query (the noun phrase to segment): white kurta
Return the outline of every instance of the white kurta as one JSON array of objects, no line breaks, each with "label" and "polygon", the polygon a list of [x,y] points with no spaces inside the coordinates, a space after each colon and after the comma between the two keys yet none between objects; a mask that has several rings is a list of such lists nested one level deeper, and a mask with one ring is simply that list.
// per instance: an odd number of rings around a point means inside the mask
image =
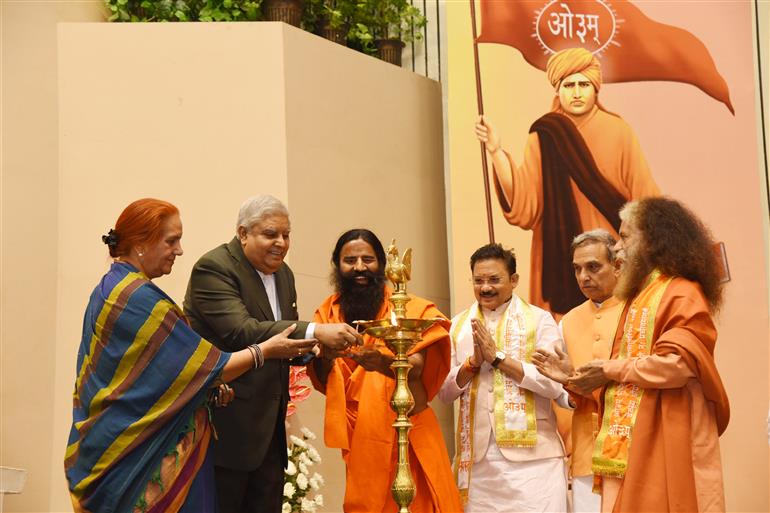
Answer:
[{"label": "white kurta", "polygon": [[[465,508],[466,513],[529,511],[556,512],[566,511],[567,491],[565,473],[563,445],[556,429],[556,419],[551,407],[551,399],[568,408],[568,397],[562,386],[539,373],[532,363],[522,362],[524,376],[518,387],[534,392],[537,427],[537,442],[535,447],[499,447],[495,441],[494,424],[494,369],[486,362],[481,365],[473,429],[474,457],[468,503]],[[470,382],[461,388],[456,383],[457,375],[467,357],[473,354],[472,337],[460,335],[452,344],[451,369],[438,395],[446,403],[454,401],[470,386]],[[535,347],[553,352],[555,346],[564,347],[555,322],[550,313],[531,305],[536,331]],[[493,333],[509,304],[505,303],[494,311],[483,309],[482,312],[488,329]],[[462,314],[454,317],[451,333],[455,333],[455,327]],[[513,295],[514,308],[520,308],[521,300]]]}]

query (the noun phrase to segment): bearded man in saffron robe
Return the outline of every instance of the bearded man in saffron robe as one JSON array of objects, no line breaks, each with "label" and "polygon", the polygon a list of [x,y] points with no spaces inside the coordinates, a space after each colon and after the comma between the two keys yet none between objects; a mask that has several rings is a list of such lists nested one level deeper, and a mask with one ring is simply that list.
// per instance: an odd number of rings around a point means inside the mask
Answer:
[{"label": "bearded man in saffron robe", "polygon": [[518,166],[509,153],[502,148],[500,135],[486,116],[476,123],[476,136],[484,143],[493,163],[496,193],[505,217],[510,224],[532,231],[530,302],[562,315],[582,302],[583,297],[574,280],[570,263],[570,243],[574,237],[586,230],[602,228],[616,236],[620,223],[617,214],[625,201],[659,195],[659,190],[650,172],[634,132],[622,118],[604,109],[597,97],[602,83],[600,62],[592,53],[582,48],[572,48],[553,54],[547,64],[547,77],[555,92],[552,110],[532,124],[524,151],[523,161]]},{"label": "bearded man in saffron robe", "polygon": [[623,264],[615,295],[625,301],[609,360],[594,360],[573,371],[567,360],[548,353],[539,365],[541,372],[584,394],[597,389],[602,393],[601,421],[592,460],[596,489],[602,493],[602,511],[655,511],[724,512],[725,508],[719,440],[729,421],[729,402],[714,361],[714,351],[717,335],[712,315],[719,310],[723,295],[720,269],[709,232],[692,212],[677,201],[658,197],[629,203],[621,211],[620,239],[615,248]]},{"label": "bearded man in saffron robe", "polygon": [[[354,353],[339,353],[325,348],[307,369],[314,387],[326,395],[324,440],[327,446],[340,448],[346,465],[346,488],[343,508],[345,512],[394,512],[399,509],[391,495],[390,488],[397,466],[397,441],[392,424],[397,415],[390,409],[389,400],[396,386],[391,366],[394,355],[370,336],[364,335],[364,348]],[[408,383],[416,404],[408,416],[413,425],[409,433],[409,462],[417,493],[409,508],[413,513],[434,512],[463,512],[439,423],[428,403],[437,393],[449,370],[450,342],[448,332],[449,322],[433,303],[412,295],[406,307],[406,318],[439,318],[443,319],[424,333],[421,341],[409,352],[409,362],[412,366],[408,376]],[[335,292],[316,309],[314,321],[318,323],[352,322],[356,320],[390,319],[392,310],[389,298],[392,292],[385,284],[385,253],[381,243],[374,233],[365,229],[352,229],[338,239],[332,258]]]}]

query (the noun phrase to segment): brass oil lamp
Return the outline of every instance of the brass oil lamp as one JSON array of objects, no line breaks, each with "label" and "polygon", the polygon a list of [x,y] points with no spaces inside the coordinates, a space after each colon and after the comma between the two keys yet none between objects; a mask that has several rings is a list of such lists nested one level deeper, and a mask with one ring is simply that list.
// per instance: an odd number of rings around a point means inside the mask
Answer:
[{"label": "brass oil lamp", "polygon": [[390,298],[393,307],[390,319],[355,321],[356,325],[365,333],[375,338],[383,340],[385,344],[395,355],[394,361],[390,366],[394,373],[396,381],[396,386],[390,401],[391,409],[398,415],[393,425],[397,433],[398,453],[397,470],[391,488],[392,495],[399,508],[399,513],[408,513],[410,504],[414,498],[416,491],[409,465],[409,446],[408,433],[412,425],[408,415],[415,403],[407,382],[408,373],[412,366],[408,360],[408,352],[422,339],[422,333],[431,327],[439,319],[406,319],[406,305],[410,300],[406,290],[406,285],[411,276],[411,248],[407,249],[400,260],[394,239],[386,250],[387,261],[385,273],[393,285],[394,291]]}]

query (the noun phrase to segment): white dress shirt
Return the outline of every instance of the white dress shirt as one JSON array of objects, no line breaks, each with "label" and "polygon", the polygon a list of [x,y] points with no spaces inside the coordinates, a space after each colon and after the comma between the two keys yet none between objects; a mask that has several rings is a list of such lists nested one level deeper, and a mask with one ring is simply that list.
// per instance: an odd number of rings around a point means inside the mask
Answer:
[{"label": "white dress shirt", "polygon": [[[270,305],[275,320],[277,321],[282,320],[282,313],[280,308],[280,304],[278,300],[275,276],[273,273],[269,274],[262,273],[262,272],[255,268],[257,272],[262,280]],[[315,322],[312,322],[308,324],[304,337],[309,339],[314,337]]]}]

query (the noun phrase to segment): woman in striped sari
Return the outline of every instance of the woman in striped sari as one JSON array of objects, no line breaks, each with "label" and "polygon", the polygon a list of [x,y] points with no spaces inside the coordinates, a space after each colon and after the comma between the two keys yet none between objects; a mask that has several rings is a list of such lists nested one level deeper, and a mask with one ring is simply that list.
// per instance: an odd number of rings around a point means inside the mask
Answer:
[{"label": "woman in striped sari", "polygon": [[181,255],[182,224],[176,207],[161,200],[141,199],[128,206],[104,240],[115,262],[93,291],[85,314],[73,398],[73,421],[65,458],[65,472],[75,512],[213,512],[215,508],[213,469],[207,453],[212,434],[208,408],[211,400],[225,405],[232,397],[232,391],[219,385],[262,363],[262,348],[269,344],[297,355],[298,349],[309,350],[315,340],[289,340],[293,326],[276,336],[235,353],[222,353],[190,328],[180,308],[151,279],[170,273],[176,256]]}]

